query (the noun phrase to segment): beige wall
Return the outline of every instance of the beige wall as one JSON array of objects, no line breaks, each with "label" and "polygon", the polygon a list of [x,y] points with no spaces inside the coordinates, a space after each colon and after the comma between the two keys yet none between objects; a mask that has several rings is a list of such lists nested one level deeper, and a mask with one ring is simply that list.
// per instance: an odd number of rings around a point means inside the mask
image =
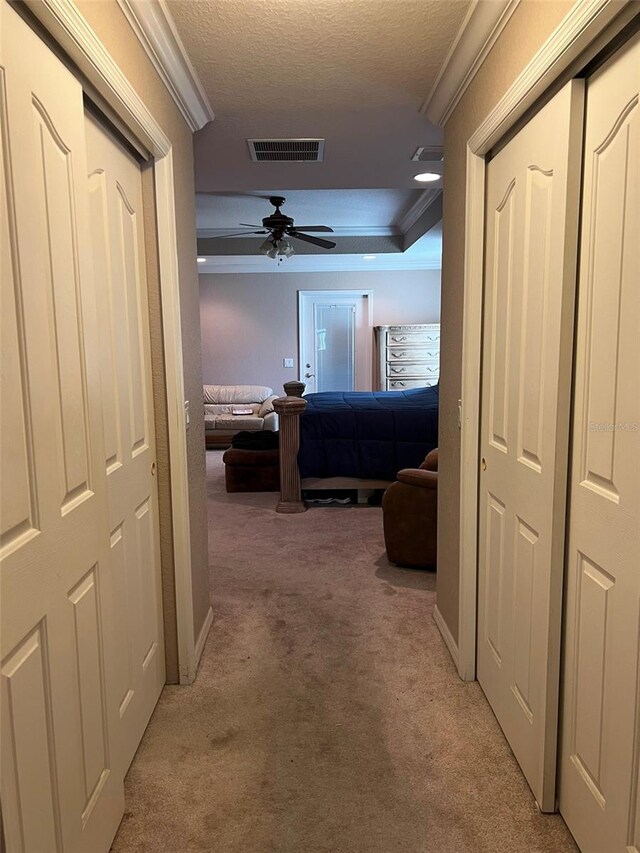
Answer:
[{"label": "beige wall", "polygon": [[463,299],[464,223],[466,167],[466,143],[479,125],[572,6],[571,0],[522,0],[445,127],[445,153],[443,235],[443,279],[441,343],[441,356],[447,367],[440,380],[439,486],[439,541],[437,591],[438,607],[456,642],[458,635],[459,571],[459,515],[460,481],[465,472],[460,472],[460,437],[457,402],[461,395]]},{"label": "beige wall", "polygon": [[[440,315],[440,270],[408,270],[402,271],[247,274],[216,274],[200,276],[203,379],[205,383],[270,385],[278,393],[285,381],[298,378],[298,345],[297,290],[336,290],[365,289],[373,291],[373,324],[438,322]],[[283,368],[282,362],[285,357],[294,357],[294,369]]]},{"label": "beige wall", "polygon": [[[209,607],[208,561],[201,366],[199,327],[199,300],[196,263],[195,209],[192,134],[137,40],[116,0],[76,0],[78,7],[171,141],[173,148],[181,312],[182,316],[185,395],[190,402],[191,424],[187,436],[194,612],[194,627],[197,638]],[[162,369],[161,326],[158,295],[157,259],[152,240],[147,247],[148,258],[151,319],[154,356],[154,386],[158,427],[158,453],[163,565],[163,587],[165,607],[165,636],[168,680],[176,681],[178,676],[176,649],[175,617],[171,612],[174,590],[171,548],[170,496],[168,492],[168,455],[166,437],[166,409],[162,391]],[[152,181],[145,173],[145,201],[152,201]]]}]

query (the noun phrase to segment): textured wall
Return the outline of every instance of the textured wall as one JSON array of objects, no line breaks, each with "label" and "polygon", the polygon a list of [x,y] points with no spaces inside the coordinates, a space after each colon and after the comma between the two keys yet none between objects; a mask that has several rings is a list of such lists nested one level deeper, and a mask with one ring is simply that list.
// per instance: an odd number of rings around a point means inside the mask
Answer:
[{"label": "textured wall", "polygon": [[[181,314],[182,312],[185,394],[190,403],[192,417],[187,439],[195,634],[197,638],[209,607],[208,562],[201,365],[199,329],[199,300],[196,265],[195,209],[192,135],[133,33],[116,0],[76,0],[78,7],[148,107],[173,144]],[[165,639],[167,647],[167,672],[169,681],[177,680],[177,662],[175,642],[175,615],[171,612],[174,588],[170,538],[171,524],[167,471],[168,457],[166,439],[166,406],[161,392],[162,362],[157,266],[153,241],[149,241],[148,252],[155,404],[158,423],[158,458],[159,476],[165,616]],[[145,175],[145,201],[152,197],[150,182]]]},{"label": "textured wall", "polygon": [[573,4],[568,0],[522,0],[486,60],[445,127],[445,157],[443,235],[443,258],[441,356],[448,366],[440,381],[439,504],[438,607],[456,641],[458,636],[459,574],[459,520],[460,482],[465,473],[460,470],[460,437],[457,402],[461,395],[463,304],[464,222],[467,142],[482,121],[555,28]]},{"label": "textured wall", "polygon": [[[249,274],[213,274],[200,276],[203,379],[205,383],[240,384],[265,384],[280,392],[284,381],[298,378],[297,290],[334,290],[369,289],[373,291],[373,324],[438,322],[440,314],[440,270],[400,271]],[[294,369],[282,368],[283,357],[294,357]]]}]

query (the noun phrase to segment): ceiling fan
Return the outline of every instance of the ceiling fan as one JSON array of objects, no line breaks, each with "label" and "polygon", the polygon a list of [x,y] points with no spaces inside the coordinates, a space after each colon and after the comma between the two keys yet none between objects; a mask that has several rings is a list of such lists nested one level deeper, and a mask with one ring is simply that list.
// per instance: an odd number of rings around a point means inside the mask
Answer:
[{"label": "ceiling fan", "polygon": [[295,227],[293,218],[286,216],[280,209],[287,199],[280,196],[271,196],[268,201],[275,207],[275,212],[262,219],[262,228],[256,225],[244,223],[239,224],[251,228],[261,229],[220,236],[228,237],[247,236],[257,234],[265,234],[269,235],[260,248],[261,253],[273,259],[291,256],[296,251],[288,238],[293,238],[307,242],[325,249],[333,249],[337,243],[319,237],[315,237],[303,232],[317,232],[332,233],[333,229],[327,226],[303,226]]}]

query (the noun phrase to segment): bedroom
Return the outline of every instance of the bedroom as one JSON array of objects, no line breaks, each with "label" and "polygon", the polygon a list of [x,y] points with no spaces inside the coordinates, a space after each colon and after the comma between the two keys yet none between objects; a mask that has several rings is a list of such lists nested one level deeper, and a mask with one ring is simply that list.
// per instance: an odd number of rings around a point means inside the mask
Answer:
[{"label": "bedroom", "polygon": [[[195,168],[203,382],[205,386],[262,385],[282,395],[284,383],[301,379],[306,392],[404,390],[437,384],[439,373],[440,286],[442,243],[442,131],[416,110],[416,101],[406,90],[399,98],[400,81],[412,62],[398,64],[396,88],[373,86],[356,76],[343,77],[339,93],[334,84],[348,49],[342,34],[332,28],[334,64],[325,66],[320,75],[308,71],[287,85],[288,108],[276,111],[277,98],[271,85],[257,75],[239,99],[233,82],[215,78],[222,119],[195,135]],[[400,324],[431,329],[431,351],[387,349],[384,328]],[[438,442],[436,437],[423,452],[400,458],[377,476],[391,482],[399,468],[420,464],[426,452]],[[223,440],[219,416],[207,413],[205,425],[208,448]],[[267,249],[284,235],[284,252],[274,257]],[[282,138],[283,129],[297,128],[296,137]],[[285,49],[285,39],[273,43],[276,55]],[[357,112],[347,105],[357,98],[362,104]],[[223,111],[233,101],[233,122]],[[285,76],[288,57],[278,60]],[[213,398],[205,400],[206,407],[222,404]],[[234,427],[225,420],[225,435]],[[275,111],[262,115],[268,103]],[[389,364],[380,364],[387,353]]]},{"label": "bedroom", "polygon": [[[541,466],[533,416],[519,436],[498,432],[487,452],[479,443],[480,393],[479,364],[495,330],[482,330],[483,286],[490,295],[493,277],[483,278],[485,215],[511,205],[510,177],[499,171],[543,120],[532,196],[539,201],[553,178],[554,216],[580,208],[580,163],[623,128],[637,142],[637,62],[628,71],[635,2],[496,0],[465,5],[434,0],[320,0],[312,6],[293,0],[266,3],[49,0],[2,2],[2,61],[9,146],[3,146],[8,212],[3,272],[3,340],[11,354],[2,393],[25,404],[2,406],[11,441],[4,443],[3,510],[3,638],[3,734],[12,746],[3,765],[2,832],[8,850],[107,850],[121,822],[112,850],[374,851],[575,850],[565,819],[584,852],[640,848],[637,719],[637,572],[637,399],[637,294],[630,271],[637,247],[616,224],[626,205],[633,223],[639,198],[607,182],[605,226],[584,243],[606,253],[608,275],[598,278],[599,360],[595,386],[602,429],[585,431],[593,459],[589,497],[611,497],[606,462],[616,456],[615,485],[623,512],[597,513],[585,533],[602,537],[603,549],[580,543],[588,650],[579,691],[563,690],[565,706],[579,694],[581,714],[559,707],[558,651],[573,654],[572,619],[561,620],[561,558],[551,561],[553,594],[537,611],[532,649],[526,579],[541,578],[531,557],[541,528],[560,554],[568,442],[548,429],[560,452],[545,494],[519,489],[517,542],[525,602],[483,594],[489,549],[475,548],[507,503],[497,455],[508,434],[531,478]],[[273,493],[229,494],[204,473],[204,436],[193,169],[193,133],[214,119],[198,74],[215,95],[216,121],[196,137],[200,192],[256,198],[254,212],[225,222],[262,222],[266,194],[283,193],[294,221],[333,225],[336,242],[347,240],[332,212],[302,217],[295,192],[413,191],[417,149],[441,136],[392,147],[406,129],[399,113],[367,108],[368,100],[420,104],[432,93],[429,111],[446,128],[441,311],[443,366],[441,389],[438,576],[407,570],[386,561],[378,508],[320,509],[289,517],[275,514]],[[569,311],[521,311],[522,291],[503,275],[492,308],[517,324],[511,341],[533,340],[523,359],[499,338],[498,372],[508,365],[516,396],[531,387],[510,425],[534,407],[554,413],[554,400],[536,395],[569,385],[574,325]],[[261,183],[262,163],[249,162],[245,182],[238,179],[249,136],[298,137],[307,132],[327,139],[326,163],[286,164]],[[306,255],[302,246],[281,264],[260,254],[261,240],[246,240],[270,273],[210,273],[227,286],[251,276],[253,291],[294,278],[421,275],[419,270],[294,270]],[[577,232],[570,217],[553,228],[553,262],[565,261],[552,296],[574,293]],[[289,287],[289,339],[276,349],[262,339],[280,379],[315,370],[296,363],[295,286]],[[536,737],[505,739],[491,709],[505,717],[493,690],[505,686],[509,720],[537,723]],[[486,680],[497,651],[516,658],[516,689]],[[610,365],[620,338],[623,418],[611,417]],[[290,179],[338,162],[353,164],[337,186]],[[357,256],[364,267],[394,233],[358,236]],[[594,758],[613,747],[615,772],[593,787]],[[286,121],[301,87],[309,107],[306,128]],[[598,661],[617,652],[615,684],[598,681]],[[562,756],[554,751],[565,720],[580,720],[579,743],[562,737]],[[533,286],[540,287],[541,253],[526,246]],[[380,308],[392,286],[358,283]],[[534,359],[553,345],[564,355],[536,371]],[[409,208],[402,203],[391,217],[368,226],[392,230]],[[131,230],[97,228],[104,209]],[[241,130],[239,113],[251,104],[258,126]],[[586,140],[578,132],[580,120],[602,123]],[[494,568],[506,578],[503,549],[492,549]],[[114,306],[105,296],[122,283],[128,295]],[[533,693],[524,687],[522,660],[536,679]],[[63,404],[63,419],[31,417]],[[613,810],[579,805],[607,795]],[[521,240],[523,206],[519,190],[514,220]],[[330,142],[348,127],[359,130],[337,147]],[[103,240],[112,263],[94,263]],[[502,618],[511,621],[501,640],[492,630]],[[624,166],[625,148],[614,145],[613,161]],[[560,420],[577,407],[566,393]],[[230,254],[242,238],[218,239]],[[615,317],[615,289],[628,308]],[[578,380],[587,362],[577,346]],[[91,393],[83,421],[78,400]],[[146,270],[134,248],[146,245]],[[236,334],[252,349],[241,321]],[[560,817],[553,794],[558,770]],[[342,128],[328,124],[343,109]]]}]

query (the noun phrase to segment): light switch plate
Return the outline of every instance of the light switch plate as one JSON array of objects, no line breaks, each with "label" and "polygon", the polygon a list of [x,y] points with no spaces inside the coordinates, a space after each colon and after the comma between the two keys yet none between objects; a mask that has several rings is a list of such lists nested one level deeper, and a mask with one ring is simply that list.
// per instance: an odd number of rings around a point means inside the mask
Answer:
[{"label": "light switch plate", "polygon": [[292,358],[283,358],[283,367],[286,368],[293,368],[294,366],[294,359]]}]

